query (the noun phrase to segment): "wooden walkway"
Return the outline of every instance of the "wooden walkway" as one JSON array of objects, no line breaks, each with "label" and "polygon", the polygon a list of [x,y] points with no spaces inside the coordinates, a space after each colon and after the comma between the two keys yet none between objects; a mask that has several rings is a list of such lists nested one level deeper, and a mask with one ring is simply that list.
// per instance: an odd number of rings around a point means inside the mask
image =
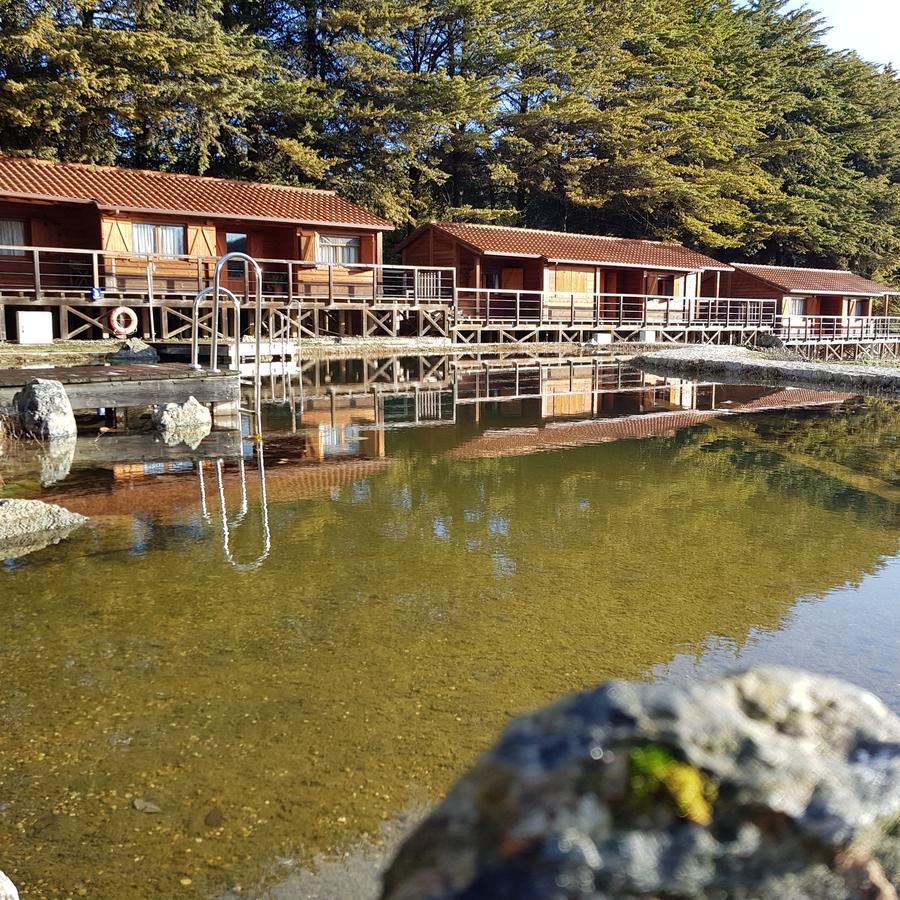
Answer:
[{"label": "wooden walkway", "polygon": [[0,369],[0,406],[10,406],[15,394],[33,378],[51,379],[63,383],[74,409],[122,408],[170,403],[184,403],[191,395],[204,404],[239,403],[239,374],[230,370],[216,373],[192,369],[188,364],[160,363],[156,364],[88,365],[64,367],[18,368]]}]

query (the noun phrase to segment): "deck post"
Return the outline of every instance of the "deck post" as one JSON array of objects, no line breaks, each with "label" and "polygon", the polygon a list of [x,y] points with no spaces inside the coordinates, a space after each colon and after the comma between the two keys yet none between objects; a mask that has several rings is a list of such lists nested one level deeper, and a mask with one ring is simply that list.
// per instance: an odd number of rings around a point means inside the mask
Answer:
[{"label": "deck post", "polygon": [[95,251],[92,254],[92,286],[95,292],[100,289],[99,272],[99,253]]},{"label": "deck post", "polygon": [[520,323],[520,315],[521,295],[521,291],[516,291],[515,308],[515,323],[518,327]]},{"label": "deck post", "polygon": [[373,295],[372,297],[373,305],[377,302],[378,296],[378,271],[377,266],[373,263],[372,270],[372,287]]},{"label": "deck post", "polygon": [[147,287],[147,303],[149,311],[150,327],[150,335],[152,341],[156,339],[153,311],[154,289],[153,274],[155,266],[154,262],[148,256],[146,269]]},{"label": "deck post", "polygon": [[[292,261],[287,261],[287,281],[288,303],[289,307],[293,304],[294,298],[293,266]],[[299,333],[299,325],[298,327],[298,335]]]},{"label": "deck post", "polygon": [[36,300],[41,301],[43,298],[41,280],[39,251],[37,249],[33,249],[32,253],[33,257],[33,268],[34,276],[35,296]]},{"label": "deck post", "polygon": [[329,305],[334,305],[334,279],[333,264],[329,263],[328,266],[328,295]]}]

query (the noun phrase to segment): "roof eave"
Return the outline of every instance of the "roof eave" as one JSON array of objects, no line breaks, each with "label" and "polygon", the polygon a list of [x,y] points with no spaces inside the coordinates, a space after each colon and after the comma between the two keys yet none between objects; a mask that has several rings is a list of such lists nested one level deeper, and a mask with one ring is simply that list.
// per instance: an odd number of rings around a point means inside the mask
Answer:
[{"label": "roof eave", "polygon": [[10,198],[18,200],[29,200],[45,202],[69,203],[83,205],[96,205],[95,201],[91,198],[79,197],[68,197],[57,195],[47,195],[30,192],[22,192],[10,191],[0,187],[0,198],[6,199]]},{"label": "roof eave", "polygon": [[868,290],[818,290],[796,289],[787,290],[787,293],[806,296],[822,296],[867,297],[883,297],[890,296],[893,292],[885,290],[872,291]]},{"label": "roof eave", "polygon": [[542,254],[506,251],[491,251],[476,248],[470,244],[471,246],[484,256],[495,257],[509,257],[527,259],[546,259]]},{"label": "roof eave", "polygon": [[555,264],[578,265],[605,266],[620,268],[644,269],[648,271],[666,271],[690,273],[695,272],[711,271],[732,272],[733,268],[722,265],[709,265],[679,266],[661,265],[653,263],[631,263],[619,262],[606,259],[600,259],[588,260],[547,258],[548,263]]},{"label": "roof eave", "polygon": [[257,216],[239,213],[227,213],[202,210],[168,209],[145,207],[129,207],[102,203],[92,198],[78,197],[71,197],[63,195],[47,195],[29,192],[14,192],[0,188],[0,197],[47,202],[70,203],[85,205],[94,205],[102,211],[118,213],[138,213],[156,215],[177,215],[197,217],[262,222],[275,224],[353,228],[362,228],[368,230],[388,231],[393,230],[394,225],[386,220],[381,220],[382,224],[377,224],[358,222],[340,222],[324,220]]},{"label": "roof eave", "polygon": [[342,222],[319,219],[307,219],[280,217],[257,216],[240,213],[215,212],[203,210],[161,209],[146,207],[130,207],[107,205],[98,203],[98,208],[104,211],[119,213],[139,213],[157,215],[179,215],[231,220],[262,222],[274,224],[335,227],[340,228],[360,228],[368,230],[388,231],[393,230],[394,225],[382,219],[383,224],[377,224],[358,222]]}]

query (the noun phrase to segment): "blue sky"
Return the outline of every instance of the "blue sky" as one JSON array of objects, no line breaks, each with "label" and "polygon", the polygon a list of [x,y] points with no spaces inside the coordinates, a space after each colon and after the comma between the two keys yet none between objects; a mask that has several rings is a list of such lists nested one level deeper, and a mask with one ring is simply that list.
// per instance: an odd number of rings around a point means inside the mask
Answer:
[{"label": "blue sky", "polygon": [[834,29],[826,39],[829,44],[838,49],[854,49],[867,59],[879,63],[891,63],[900,70],[900,3],[896,0],[808,0],[804,2],[796,1],[795,6],[807,6],[822,13]]}]

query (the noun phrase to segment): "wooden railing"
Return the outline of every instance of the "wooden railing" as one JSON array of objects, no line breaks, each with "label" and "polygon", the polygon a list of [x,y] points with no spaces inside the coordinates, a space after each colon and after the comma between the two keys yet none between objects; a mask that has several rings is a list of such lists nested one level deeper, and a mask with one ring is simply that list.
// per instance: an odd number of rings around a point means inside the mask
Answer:
[{"label": "wooden railing", "polygon": [[[215,257],[147,255],[63,248],[0,245],[0,300],[10,303],[20,299],[47,303],[62,302],[70,304],[78,302],[115,305],[124,300],[137,305],[183,300],[212,285]],[[365,264],[339,265],[287,259],[258,259],[262,273],[262,293],[269,302],[325,304],[347,303],[432,304],[453,304],[455,294],[455,271],[449,268],[370,265]],[[226,272],[222,283],[240,296],[248,294],[243,264],[235,263]]]},{"label": "wooden railing", "polygon": [[803,344],[837,342],[857,342],[900,341],[900,317],[858,316],[843,317],[829,316],[781,316],[776,333],[787,344]]},{"label": "wooden railing", "polygon": [[777,301],[753,299],[677,297],[660,295],[611,293],[576,293],[458,288],[458,322],[505,324],[510,326],[549,325],[590,325],[620,327],[722,326],[747,327],[774,327],[777,319]]}]

